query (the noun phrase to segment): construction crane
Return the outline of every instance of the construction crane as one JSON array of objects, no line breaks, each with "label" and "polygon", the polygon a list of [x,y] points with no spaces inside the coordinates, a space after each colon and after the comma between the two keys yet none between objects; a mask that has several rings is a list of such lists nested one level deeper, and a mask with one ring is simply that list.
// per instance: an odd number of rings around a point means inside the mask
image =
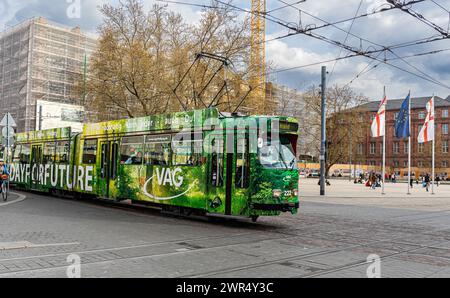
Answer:
[{"label": "construction crane", "polygon": [[262,113],[266,112],[266,89],[265,82],[266,84],[265,51],[265,20],[264,15],[266,11],[266,0],[252,0],[251,5],[251,42],[250,67],[249,82],[253,89],[250,99],[250,105],[248,105],[257,111],[255,112]]}]

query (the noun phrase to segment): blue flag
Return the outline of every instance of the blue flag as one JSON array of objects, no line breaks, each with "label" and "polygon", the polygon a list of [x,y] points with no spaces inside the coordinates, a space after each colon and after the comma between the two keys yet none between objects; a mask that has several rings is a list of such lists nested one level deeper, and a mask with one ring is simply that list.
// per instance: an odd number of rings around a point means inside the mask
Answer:
[{"label": "blue flag", "polygon": [[405,100],[403,102],[395,124],[395,136],[398,138],[405,138],[410,137],[410,132],[409,113],[409,109],[410,93]]}]

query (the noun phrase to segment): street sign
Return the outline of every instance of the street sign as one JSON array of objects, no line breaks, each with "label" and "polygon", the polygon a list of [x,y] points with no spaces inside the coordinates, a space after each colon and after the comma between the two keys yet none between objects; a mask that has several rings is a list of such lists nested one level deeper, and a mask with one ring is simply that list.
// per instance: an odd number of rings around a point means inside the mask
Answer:
[{"label": "street sign", "polygon": [[2,130],[2,133],[3,137],[8,138],[6,137],[13,138],[15,136],[15,132],[13,128],[11,127],[10,126],[8,130],[8,127],[4,127]]},{"label": "street sign", "polygon": [[7,113],[4,117],[0,123],[0,126],[6,126],[13,127],[17,127],[17,125],[14,119],[13,118],[10,113]]}]

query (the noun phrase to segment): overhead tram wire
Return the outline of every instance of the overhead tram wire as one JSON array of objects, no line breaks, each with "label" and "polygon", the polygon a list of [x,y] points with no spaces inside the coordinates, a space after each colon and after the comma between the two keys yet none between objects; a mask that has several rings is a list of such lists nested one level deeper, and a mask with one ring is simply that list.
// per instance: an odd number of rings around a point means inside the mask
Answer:
[{"label": "overhead tram wire", "polygon": [[[360,0],[360,1],[359,5],[357,9],[354,17],[349,28],[343,43],[345,44],[347,42],[349,35],[350,31],[351,32],[357,16],[361,8],[362,4],[364,0]],[[328,79],[330,82],[334,72],[335,68],[338,62],[339,61],[335,61],[331,72]],[[338,57],[340,57],[342,53],[342,48],[340,48],[339,52]]]},{"label": "overhead tram wire", "polygon": [[[382,63],[380,62],[373,66],[372,67],[371,69],[367,70],[375,61],[376,60],[370,60],[370,63],[367,64],[366,67],[361,70],[350,82],[345,85],[344,86],[344,87],[349,85],[364,74],[372,70],[377,67]],[[382,53],[381,51],[376,57],[378,58]]]},{"label": "overhead tram wire", "polygon": [[434,0],[429,0],[436,5],[441,8],[445,11],[450,14],[450,10],[446,8],[440,4],[438,3]]},{"label": "overhead tram wire", "polygon": [[[435,54],[443,52],[450,51],[450,48],[445,48],[447,49],[443,49],[425,52],[399,57],[387,59],[388,61],[392,61],[402,59],[406,59],[410,58],[423,56],[428,55]],[[380,62],[368,69],[375,61],[376,60],[371,60],[371,62],[359,73],[348,83],[343,86],[347,86],[351,84],[363,75],[364,75],[376,68],[383,63],[381,62]]]},{"label": "overhead tram wire", "polygon": [[[370,56],[370,53],[375,53],[386,50],[386,48],[379,50],[370,51],[364,52],[362,51],[343,44],[339,42],[317,34],[310,33],[306,33],[303,31],[293,27],[288,24],[284,23],[284,21],[272,16],[265,14],[261,17],[263,17],[267,20],[275,23],[285,27],[294,31],[298,31],[302,34],[318,39],[336,46],[341,47],[356,54],[353,56],[364,56],[368,58],[383,62],[388,65],[399,70],[420,78],[424,80],[448,89],[450,89],[450,87],[440,82],[435,81],[426,77],[419,75],[411,71],[402,68],[396,65],[388,63],[385,61]],[[217,0],[219,2],[225,5],[228,5],[235,8],[247,13],[252,13],[252,12],[242,8]],[[411,1],[414,2],[421,2],[425,0],[423,0]],[[284,3],[285,3],[283,0],[277,0]],[[341,30],[344,29],[335,26]]]},{"label": "overhead tram wire", "polygon": [[[386,46],[379,44],[367,39],[352,33],[348,34],[358,39],[382,48],[384,49],[386,48],[395,49],[417,45],[437,41],[448,39],[450,38],[445,36],[440,35],[436,35],[411,41]],[[343,21],[335,22],[332,23],[327,21],[308,12],[293,5],[289,5],[293,8],[321,22],[325,23],[325,25],[317,27],[318,30],[326,26],[332,26],[338,30],[347,33],[347,31],[335,25],[340,23],[349,21],[353,19],[353,18],[348,19]],[[389,8],[384,8],[378,11],[372,12],[372,14],[388,11],[390,10],[397,9],[396,7],[392,6]],[[424,0],[418,0],[416,1],[411,1],[405,4],[406,5],[414,4],[426,1]],[[282,3],[286,3],[285,1],[281,0],[276,0]],[[371,14],[367,14],[367,16],[371,15]]]},{"label": "overhead tram wire", "polygon": [[[332,40],[320,35],[316,36],[309,34],[304,31],[299,31],[298,28],[293,28],[283,23],[284,21],[278,18],[265,14],[263,17],[267,20],[274,22],[278,24],[286,27],[295,32],[276,38],[272,39],[274,40],[279,39],[287,37],[298,34],[304,34],[311,37],[327,42],[339,47],[343,47],[351,52],[362,52],[360,51],[355,51],[355,49],[350,48],[341,43]],[[393,46],[397,48],[411,46],[417,44],[430,42],[445,39],[440,37],[441,38],[429,39],[422,39]],[[327,24],[313,28],[313,30],[329,26],[333,26],[340,30],[345,32],[346,31],[335,25],[352,19],[345,20],[334,23],[328,23],[321,19],[303,11],[305,13],[315,18],[320,20]],[[252,12],[242,8],[233,5],[229,3],[225,3],[218,0],[217,2],[235,9],[239,11],[248,13],[252,13]],[[386,48],[381,49],[373,51],[369,51],[365,53],[359,54],[371,59],[375,59],[369,54],[380,52],[385,50]],[[421,76],[397,66],[384,62],[387,64],[402,71],[419,77],[423,79],[425,78]],[[450,88],[438,81],[431,78],[425,80],[444,87]],[[353,34],[350,34],[360,39],[376,45],[382,47],[382,46],[357,36]],[[171,3],[175,3],[188,5],[192,5],[192,3],[181,2],[175,1],[170,1]],[[373,14],[392,9],[396,8],[394,7],[390,8],[386,8],[380,11],[372,12]],[[417,3],[425,1],[423,0],[419,0],[413,1],[407,3]],[[291,6],[291,4],[278,0],[279,1],[287,5]],[[166,2],[169,0],[157,0],[162,2]],[[218,8],[216,7],[210,6],[210,8]],[[299,9],[297,7],[293,6],[295,9]],[[310,28],[309,31],[313,31]]]},{"label": "overhead tram wire", "polygon": [[449,36],[449,32],[447,32],[442,28],[438,25],[424,17],[423,15],[417,12],[410,8],[406,8],[407,5],[404,5],[395,1],[396,0],[387,0],[390,4],[395,6],[398,9],[408,14],[438,32],[444,36]]},{"label": "overhead tram wire", "polygon": [[[289,7],[289,5],[284,5],[279,7],[278,7],[274,9],[268,11],[265,13],[273,13],[273,12],[281,10],[285,8]],[[307,1],[305,0],[301,0],[299,1],[294,2],[296,3],[292,3],[292,5],[296,5]]]},{"label": "overhead tram wire", "polygon": [[[387,47],[371,41],[367,39],[362,39],[362,38],[351,33],[339,27],[334,25],[333,27],[345,32],[350,35],[373,44],[374,45],[381,47],[385,49],[388,49],[390,53],[391,53],[397,57],[400,57],[388,47]],[[403,61],[408,65],[437,84],[443,86],[450,89],[450,87],[437,80],[406,61],[402,60]],[[402,4],[403,6],[415,4],[421,2],[425,1],[423,0],[418,0],[416,1],[411,1],[407,3]],[[311,14],[307,13],[308,15],[321,21],[325,23],[329,23],[328,22],[322,19]],[[293,6],[292,5],[293,8],[303,12],[306,13],[306,12],[297,7]],[[281,0],[276,0],[282,3],[287,4],[285,1]],[[391,64],[387,64],[399,69],[401,69],[397,66],[395,66]],[[370,55],[364,55],[367,57],[373,59]],[[393,4],[395,8],[398,8],[398,4],[395,5]],[[336,43],[336,45],[341,47],[342,48],[344,47]],[[355,51],[351,50],[349,50],[353,52]],[[387,1],[390,2],[391,4],[391,1]]]},{"label": "overhead tram wire", "polygon": [[[350,18],[330,23],[303,10],[300,11],[304,13],[325,23],[325,24],[318,26],[305,28],[302,32],[295,28],[296,30],[289,29],[293,32],[261,42],[262,43],[267,43],[276,40],[278,40],[297,35],[332,26],[341,31],[348,32],[343,29],[335,25],[353,20],[354,18]],[[448,39],[448,37],[444,37],[440,35],[433,36],[387,46],[385,47],[356,35],[351,33],[350,35],[356,38],[383,48],[369,53],[377,53],[385,50],[385,48],[395,49],[418,45]],[[204,8],[219,9],[226,9],[222,7],[203,5],[171,0],[158,0],[156,1],[191,6],[199,6]],[[394,9],[395,7],[385,8],[369,13],[362,14],[354,19],[356,19],[369,16]],[[230,6],[233,10],[252,14],[251,11],[220,1],[216,1],[224,5]],[[252,45],[247,45],[237,49],[244,49],[249,47]],[[296,9],[301,10],[289,3],[285,6],[291,6]],[[413,2],[417,3],[426,0],[422,0]],[[284,21],[278,18],[276,18],[279,20]]]},{"label": "overhead tram wire", "polygon": [[[311,26],[304,29],[304,32],[300,32],[297,30],[290,30],[296,32],[290,32],[290,33],[261,42],[262,43],[267,43],[276,40],[278,40],[312,31],[317,30],[331,26],[333,26],[360,18],[366,17],[380,13],[390,10],[395,8],[383,8],[385,9],[375,11],[368,13],[362,14],[354,18],[350,18],[341,20],[331,23],[326,23],[322,25],[313,27]],[[181,1],[167,0],[156,0],[159,2],[184,5],[214,9],[226,9],[221,7],[199,4],[195,4]],[[233,11],[238,11],[247,13],[252,14],[252,12],[243,8],[238,7],[218,0],[217,2],[221,3],[223,5],[231,7]],[[240,48],[240,49],[244,49],[252,45],[248,45]],[[289,3],[284,6],[288,7],[294,5]],[[265,13],[266,16],[269,12]],[[276,18],[279,20],[284,21],[278,18]]]},{"label": "overhead tram wire", "polygon": [[[267,72],[268,75],[278,73],[294,70],[322,64],[334,62],[337,60],[342,60],[361,56],[362,58],[362,55],[354,54],[349,54],[349,55],[333,59],[326,60],[303,65],[296,66]],[[382,53],[378,53],[378,55],[366,66],[367,67],[360,72],[368,73],[364,71],[372,64],[377,61],[379,65],[385,63],[389,61],[393,61],[401,59],[409,58],[426,55],[433,54],[437,53],[438,52],[450,51],[450,48],[446,49],[445,49],[427,52],[419,53],[411,55],[399,57],[384,59],[378,59],[379,55],[383,54]]]}]

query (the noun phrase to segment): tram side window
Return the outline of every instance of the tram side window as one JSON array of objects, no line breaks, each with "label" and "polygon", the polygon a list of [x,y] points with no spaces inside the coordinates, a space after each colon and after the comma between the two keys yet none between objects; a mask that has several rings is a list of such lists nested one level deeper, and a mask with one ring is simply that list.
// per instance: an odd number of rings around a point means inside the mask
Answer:
[{"label": "tram side window", "polygon": [[144,136],[134,136],[132,137],[125,137],[122,139],[122,143],[120,151],[120,163],[123,165],[141,165],[143,161],[143,148]]},{"label": "tram side window", "polygon": [[237,139],[237,150],[236,169],[235,182],[237,188],[249,188],[249,172],[250,164],[249,160],[248,139]]},{"label": "tram side window", "polygon": [[146,165],[150,165],[169,166],[171,157],[171,147],[170,145],[171,139],[170,135],[166,135],[162,136],[146,136],[145,153],[145,161]]},{"label": "tram side window", "polygon": [[91,140],[86,140],[84,141],[83,154],[82,158],[83,164],[95,164],[96,162],[97,148],[97,143],[98,143],[97,139],[89,139]]},{"label": "tram side window", "polygon": [[184,135],[177,135],[173,137],[177,139],[172,141],[173,159],[173,165],[182,166],[200,166],[202,163],[203,141],[201,134],[196,135],[190,134]]},{"label": "tram side window", "polygon": [[69,141],[60,141],[56,143],[56,157],[55,162],[58,163],[69,163],[70,147]]},{"label": "tram side window", "polygon": [[211,161],[211,184],[216,187],[223,186],[224,179],[223,178],[224,163],[223,144],[223,140],[217,139],[216,139],[212,142],[213,150],[212,148]]},{"label": "tram side window", "polygon": [[56,143],[54,142],[47,142],[44,144],[43,159],[43,163],[46,164],[53,163],[55,160],[55,155]]},{"label": "tram side window", "polygon": [[21,150],[19,158],[21,164],[29,164],[30,162],[30,154],[31,148],[29,144],[24,144],[21,146]]},{"label": "tram side window", "polygon": [[20,162],[20,157],[21,149],[22,145],[17,145],[15,148],[13,156],[13,162]]}]

